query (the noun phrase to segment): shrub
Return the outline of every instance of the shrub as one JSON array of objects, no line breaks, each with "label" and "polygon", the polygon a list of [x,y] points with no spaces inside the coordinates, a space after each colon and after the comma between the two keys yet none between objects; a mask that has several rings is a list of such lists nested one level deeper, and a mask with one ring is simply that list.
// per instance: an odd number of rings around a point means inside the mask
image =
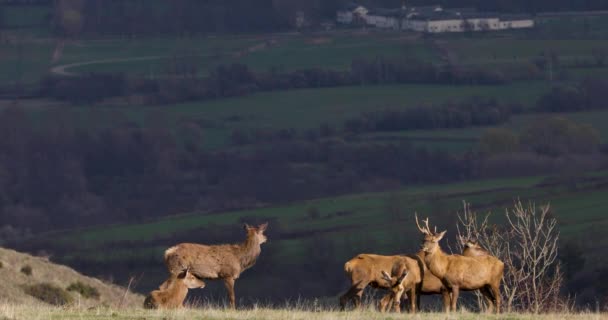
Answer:
[{"label": "shrub", "polygon": [[32,274],[32,270],[31,266],[27,265],[26,265],[22,267],[20,271],[24,274],[28,276],[31,276]]},{"label": "shrub", "polygon": [[68,292],[63,289],[48,283],[42,283],[29,286],[25,286],[24,289],[25,293],[34,297],[42,301],[50,304],[59,306],[69,304],[72,300],[72,298]]},{"label": "shrub", "polygon": [[73,291],[77,292],[83,297],[88,299],[91,298],[95,299],[99,299],[100,295],[98,290],[96,288],[86,284],[79,281],[78,281],[69,285],[66,290],[69,291]]}]

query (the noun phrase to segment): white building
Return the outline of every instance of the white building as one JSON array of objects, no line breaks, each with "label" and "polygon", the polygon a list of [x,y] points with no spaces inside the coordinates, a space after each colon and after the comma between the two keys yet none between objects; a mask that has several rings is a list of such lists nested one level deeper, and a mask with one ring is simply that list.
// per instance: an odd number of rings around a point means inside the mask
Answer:
[{"label": "white building", "polygon": [[352,4],[342,10],[338,11],[338,23],[351,24],[358,19],[369,25],[382,29],[411,30],[419,32],[434,33],[480,31],[489,31],[511,29],[530,28],[534,27],[534,20],[528,15],[502,15],[494,13],[479,13],[473,8],[444,9],[440,6],[410,7],[404,7],[397,9],[380,9],[368,10],[362,6]]},{"label": "white building", "polygon": [[358,19],[366,20],[366,18],[368,11],[365,7],[355,4],[349,4],[343,9],[337,11],[337,22],[344,24],[351,24]]},{"label": "white building", "polygon": [[366,16],[366,23],[375,27],[385,29],[392,29],[397,30],[401,28],[402,21],[405,16],[404,12],[400,9],[389,10],[385,9],[376,9],[368,12]]}]

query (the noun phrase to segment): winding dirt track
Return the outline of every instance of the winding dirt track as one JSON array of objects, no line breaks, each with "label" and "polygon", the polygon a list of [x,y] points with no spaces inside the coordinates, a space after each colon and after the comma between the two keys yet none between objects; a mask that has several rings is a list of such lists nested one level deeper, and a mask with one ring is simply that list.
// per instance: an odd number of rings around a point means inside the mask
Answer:
[{"label": "winding dirt track", "polygon": [[170,58],[170,56],[145,56],[141,57],[121,58],[95,60],[75,63],[61,65],[53,67],[49,70],[52,74],[62,76],[77,76],[77,73],[67,71],[67,69],[88,65],[121,62],[137,61],[154,60],[166,58]]}]

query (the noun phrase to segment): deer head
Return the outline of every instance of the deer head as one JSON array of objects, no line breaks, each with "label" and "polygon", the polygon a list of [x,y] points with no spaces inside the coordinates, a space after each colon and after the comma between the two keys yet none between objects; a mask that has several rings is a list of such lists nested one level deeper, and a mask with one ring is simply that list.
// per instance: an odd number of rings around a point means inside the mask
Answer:
[{"label": "deer head", "polygon": [[408,272],[404,271],[402,275],[398,277],[394,277],[389,274],[385,271],[381,271],[382,275],[382,278],[388,282],[390,288],[393,289],[399,287],[403,284],[403,282],[408,274]]},{"label": "deer head", "polygon": [[205,286],[205,282],[189,272],[189,268],[182,274],[178,275],[178,279],[182,279],[183,282],[186,287],[190,289],[200,288],[204,288]]},{"label": "deer head", "polygon": [[422,222],[424,222],[425,226],[421,227],[416,214],[415,219],[416,217],[416,223],[419,230],[424,236],[423,244],[421,249],[426,253],[432,253],[439,248],[439,242],[444,236],[447,231],[444,231],[437,234],[436,227],[434,232],[430,230],[428,218]]},{"label": "deer head", "polygon": [[252,239],[259,244],[265,243],[267,241],[267,237],[264,234],[268,226],[268,223],[263,223],[256,227],[255,226],[251,226],[247,224],[244,224],[244,228],[247,233],[247,237],[248,239]]}]

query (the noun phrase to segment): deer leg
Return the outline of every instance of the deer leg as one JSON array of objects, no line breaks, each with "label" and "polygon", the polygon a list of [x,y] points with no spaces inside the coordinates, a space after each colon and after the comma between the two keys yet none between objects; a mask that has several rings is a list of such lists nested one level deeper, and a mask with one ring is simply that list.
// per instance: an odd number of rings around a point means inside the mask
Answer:
[{"label": "deer leg", "polygon": [[340,306],[342,311],[344,311],[347,304],[349,300],[352,300],[355,308],[359,308],[361,303],[361,297],[365,288],[369,284],[366,282],[359,282],[353,285],[352,285],[350,289],[340,298]]},{"label": "deer leg", "polygon": [[[487,306],[486,307],[486,312],[491,313],[492,313],[494,306],[494,301],[492,293],[489,287],[490,286],[484,286],[479,290],[480,292],[483,296]],[[480,306],[480,310],[483,310],[482,306]]]},{"label": "deer leg", "polygon": [[393,293],[392,301],[393,309],[395,312],[400,313],[401,311],[401,303],[403,296],[405,292],[403,292],[405,291],[400,289],[398,292]]},{"label": "deer leg", "polygon": [[230,303],[230,308],[234,309],[236,308],[235,299],[235,294],[234,289],[235,279],[233,278],[225,278],[224,281]]},{"label": "deer leg", "polygon": [[355,309],[359,310],[361,307],[362,297],[364,289],[359,289],[355,294],[353,297],[354,301],[354,305]]},{"label": "deer leg", "polygon": [[495,304],[495,311],[498,315],[500,312],[501,306],[502,300],[501,302],[502,297],[500,291],[500,281],[498,284],[494,284],[490,286],[490,290],[492,293],[494,299],[493,300]]},{"label": "deer leg", "polygon": [[451,310],[455,312],[457,307],[457,302],[459,294],[459,287],[457,286],[452,286],[452,290],[451,305]]},{"label": "deer leg", "polygon": [[410,300],[410,308],[409,312],[413,314],[415,314],[417,310],[416,309],[417,296],[416,293],[416,287],[414,286],[409,290],[409,294],[407,295]]},{"label": "deer leg", "polygon": [[422,292],[421,289],[422,286],[420,285],[419,284],[418,289],[419,294],[416,295],[416,300],[415,298],[416,304],[416,308],[418,312],[420,309],[420,303],[421,295],[420,293]]},{"label": "deer leg", "polygon": [[441,289],[442,301],[443,299],[444,312],[449,312],[450,308],[451,299],[451,295],[447,288],[443,288]]},{"label": "deer leg", "polygon": [[379,311],[382,313],[386,312],[388,306],[392,305],[393,301],[393,296],[392,298],[393,293],[391,292],[390,292],[383,296],[383,297],[379,302]]}]

